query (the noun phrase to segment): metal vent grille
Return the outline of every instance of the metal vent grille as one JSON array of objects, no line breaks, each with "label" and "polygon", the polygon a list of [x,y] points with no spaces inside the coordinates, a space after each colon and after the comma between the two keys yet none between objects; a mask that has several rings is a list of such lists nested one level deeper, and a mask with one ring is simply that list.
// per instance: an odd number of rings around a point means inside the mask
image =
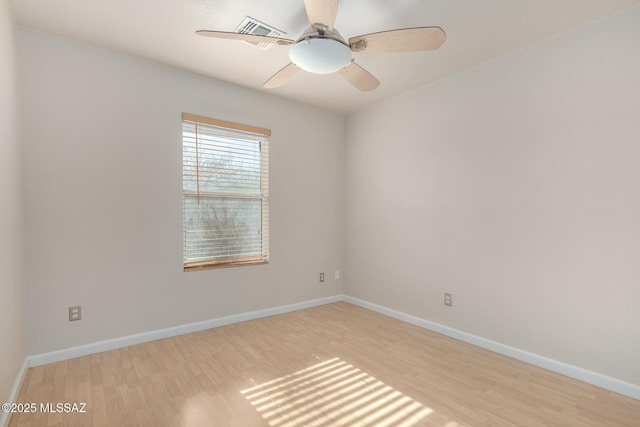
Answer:
[{"label": "metal vent grille", "polygon": [[[243,34],[252,34],[261,36],[276,37],[281,37],[287,33],[277,29],[251,17],[247,16],[238,26],[235,30],[235,32]],[[266,50],[273,45],[269,43],[261,43],[247,42],[257,47],[262,50]]]}]

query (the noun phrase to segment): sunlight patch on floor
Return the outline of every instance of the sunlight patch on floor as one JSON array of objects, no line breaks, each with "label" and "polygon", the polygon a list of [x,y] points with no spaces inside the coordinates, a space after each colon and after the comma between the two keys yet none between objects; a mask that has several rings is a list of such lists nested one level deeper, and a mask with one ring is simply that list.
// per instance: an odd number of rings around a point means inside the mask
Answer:
[{"label": "sunlight patch on floor", "polygon": [[363,426],[389,427],[394,426],[411,427],[434,411],[412,399],[339,358],[333,358],[304,369],[241,391],[243,395],[272,427],[342,426],[346,427]]}]

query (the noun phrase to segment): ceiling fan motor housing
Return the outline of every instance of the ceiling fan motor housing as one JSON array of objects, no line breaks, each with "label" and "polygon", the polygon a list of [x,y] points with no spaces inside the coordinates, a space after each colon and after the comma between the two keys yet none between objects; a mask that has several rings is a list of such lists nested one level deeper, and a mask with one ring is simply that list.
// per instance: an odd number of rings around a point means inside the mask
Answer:
[{"label": "ceiling fan motor housing", "polygon": [[317,74],[326,74],[333,73],[347,66],[352,60],[352,53],[350,47],[344,41],[340,35],[336,30],[318,32],[313,29],[310,29],[302,35],[291,48],[289,54],[290,60],[299,67],[309,72]]}]

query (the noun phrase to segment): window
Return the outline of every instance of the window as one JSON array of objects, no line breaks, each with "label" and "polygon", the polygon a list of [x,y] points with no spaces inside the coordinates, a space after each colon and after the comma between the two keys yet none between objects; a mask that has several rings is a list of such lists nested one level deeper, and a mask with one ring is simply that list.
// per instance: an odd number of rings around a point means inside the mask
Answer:
[{"label": "window", "polygon": [[268,142],[269,130],[183,113],[183,253],[184,271],[257,264],[268,262]]}]

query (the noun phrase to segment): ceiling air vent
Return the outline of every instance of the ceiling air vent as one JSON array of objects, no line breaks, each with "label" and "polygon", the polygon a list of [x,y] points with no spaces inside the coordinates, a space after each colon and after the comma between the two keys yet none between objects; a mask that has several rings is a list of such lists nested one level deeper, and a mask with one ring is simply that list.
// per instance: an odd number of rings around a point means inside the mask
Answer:
[{"label": "ceiling air vent", "polygon": [[[276,29],[251,17],[247,16],[238,26],[235,30],[235,32],[243,34],[249,34],[272,37],[281,37],[286,34],[286,32]],[[261,43],[247,42],[257,47],[262,50],[266,50],[273,45],[269,43]]]}]

